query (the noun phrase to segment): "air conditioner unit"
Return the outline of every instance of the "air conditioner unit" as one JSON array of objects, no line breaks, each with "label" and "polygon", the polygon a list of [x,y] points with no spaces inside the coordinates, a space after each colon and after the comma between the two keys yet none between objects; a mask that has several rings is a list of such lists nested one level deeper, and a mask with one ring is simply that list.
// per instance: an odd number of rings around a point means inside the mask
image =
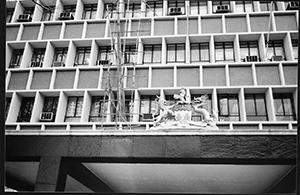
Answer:
[{"label": "air conditioner unit", "polygon": [[109,65],[110,64],[110,60],[97,60],[96,63],[96,65]]},{"label": "air conditioner unit", "polygon": [[53,62],[52,67],[64,67],[65,66],[64,62]]},{"label": "air conditioner unit", "polygon": [[21,14],[20,16],[19,14],[17,21],[20,22],[31,22],[32,19],[30,14]]},{"label": "air conditioner unit", "polygon": [[258,60],[258,56],[246,56],[245,61],[246,62],[257,62]]},{"label": "air conditioner unit", "polygon": [[153,114],[151,113],[143,113],[142,116],[142,121],[145,122],[150,122],[154,121]]},{"label": "air conditioner unit", "polygon": [[42,112],[40,115],[40,121],[43,122],[50,122],[54,120],[54,116],[53,112]]},{"label": "air conditioner unit", "polygon": [[181,7],[170,7],[169,10],[169,15],[181,15],[182,13]]},{"label": "air conditioner unit", "polygon": [[60,13],[60,14],[58,18],[60,20],[73,20],[74,18],[72,13],[70,12],[64,12]]},{"label": "air conditioner unit", "polygon": [[282,61],[283,60],[283,56],[274,56],[276,55],[272,56],[271,61]]},{"label": "air conditioner unit", "polygon": [[31,67],[41,67],[42,65],[42,63],[40,62],[32,61],[31,63]]},{"label": "air conditioner unit", "polygon": [[217,5],[215,11],[217,13],[226,13],[230,12],[230,6],[228,5]]},{"label": "air conditioner unit", "polygon": [[287,10],[298,10],[299,6],[299,2],[293,1],[288,3]]}]

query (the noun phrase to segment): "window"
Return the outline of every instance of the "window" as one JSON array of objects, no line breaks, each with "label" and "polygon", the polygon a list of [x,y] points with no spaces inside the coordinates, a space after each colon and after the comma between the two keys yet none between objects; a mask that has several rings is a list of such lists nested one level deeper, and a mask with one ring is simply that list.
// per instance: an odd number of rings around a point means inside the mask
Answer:
[{"label": "window", "polygon": [[41,21],[52,21],[54,17],[54,12],[55,8],[56,7],[53,6],[49,7],[49,9],[44,9]]},{"label": "window", "polygon": [[75,66],[81,65],[84,65],[85,66],[89,64],[90,55],[91,49],[91,47],[81,47],[77,48],[77,49],[75,61],[75,65],[74,63]]},{"label": "window", "polygon": [[209,43],[191,43],[191,62],[209,62]]},{"label": "window", "polygon": [[66,60],[68,49],[69,48],[57,48],[56,47],[55,52],[53,60],[53,66],[64,66]]},{"label": "window", "polygon": [[247,120],[250,121],[266,121],[268,120],[266,107],[266,103],[264,94],[246,94],[245,97],[245,101]]},{"label": "window", "polygon": [[260,1],[260,7],[261,11],[271,11],[272,8],[273,11],[277,11],[277,7],[276,2],[273,2],[273,6],[270,4],[272,4],[271,1]]},{"label": "window", "polygon": [[140,17],[141,9],[141,4],[139,3],[130,3],[128,7],[128,5],[126,2],[125,7],[125,18],[138,17]]},{"label": "window", "polygon": [[194,1],[190,1],[190,14],[193,15],[198,15],[207,14],[207,1],[200,1],[192,0]]},{"label": "window", "polygon": [[69,97],[68,100],[67,109],[66,111],[65,122],[79,122],[81,117],[83,104],[83,97]]},{"label": "window", "polygon": [[144,56],[143,63],[160,63],[161,61],[161,45],[144,45]]},{"label": "window", "polygon": [[33,109],[34,101],[35,98],[31,97],[23,97],[22,100],[19,113],[17,120],[17,122],[30,122],[32,110]]},{"label": "window", "polygon": [[180,14],[184,14],[185,6],[185,1],[178,1],[174,0],[176,1],[168,1],[168,5],[169,11],[168,10],[169,15],[172,15],[172,11],[171,8],[177,8],[181,8],[180,12],[178,12],[177,13],[178,9],[176,9],[176,13]]},{"label": "window", "polygon": [[293,102],[293,98],[292,94],[278,93],[277,94],[273,94],[275,108],[276,116],[276,120],[279,121],[291,121],[296,120],[295,110]]},{"label": "window", "polygon": [[38,48],[34,49],[34,50],[31,62],[31,67],[41,67],[43,62],[45,53],[45,49],[41,48]]},{"label": "window", "polygon": [[76,9],[76,5],[65,5],[63,9],[63,12],[67,12],[70,13],[75,14]]},{"label": "window", "polygon": [[185,62],[185,45],[184,43],[182,44],[168,44],[167,47],[167,61],[168,63],[181,62]]},{"label": "window", "polygon": [[267,51],[267,56],[268,60],[275,61],[280,61],[285,59],[284,49],[283,45],[283,41],[281,40],[270,40],[269,43],[266,43]]},{"label": "window", "polygon": [[143,120],[152,119],[152,114],[158,114],[159,112],[159,110],[157,102],[155,101],[156,97],[155,95],[141,95],[140,106],[140,113],[142,118],[139,120]]},{"label": "window", "polygon": [[222,121],[239,121],[240,119],[239,115],[239,111],[238,96],[233,94],[221,94],[223,95],[218,95],[219,117],[219,120]]},{"label": "window", "polygon": [[117,8],[116,4],[108,3],[106,3],[104,7],[104,11],[103,18],[107,18],[108,17],[113,18],[117,18]]},{"label": "window", "polygon": [[134,108],[134,97],[129,96],[125,96],[125,109],[126,117],[126,121],[131,121],[132,123]]},{"label": "window", "polygon": [[136,63],[137,59],[137,53],[136,46],[134,45],[126,45],[125,48],[124,59],[123,57],[124,63]]},{"label": "window", "polygon": [[34,7],[25,7],[24,10],[23,14],[30,14],[28,15],[32,16],[34,11]]},{"label": "window", "polygon": [[233,42],[218,42],[216,43],[215,44],[215,48],[216,62],[234,62],[234,57]]},{"label": "window", "polygon": [[113,56],[111,50],[111,46],[100,46],[98,52],[98,60],[106,60],[113,61]]},{"label": "window", "polygon": [[95,96],[91,98],[93,99],[92,100],[91,107],[89,121],[92,122],[105,122],[106,120],[107,110],[107,106],[108,104],[105,100],[103,96]]},{"label": "window", "polygon": [[[207,98],[204,106],[202,107],[206,110],[210,113],[211,113],[212,109],[212,107],[211,94],[206,94],[207,96]],[[193,110],[192,113],[192,120],[195,121],[201,121],[203,120],[203,116],[199,113],[198,113]],[[200,97],[205,94],[197,95],[193,94],[192,96],[191,94],[191,100],[194,100],[194,98],[199,97]]]},{"label": "window", "polygon": [[162,16],[163,14],[163,1],[161,0],[157,0],[159,1],[147,1],[146,4],[146,15],[147,17],[152,16]]},{"label": "window", "polygon": [[5,120],[6,120],[9,110],[11,102],[11,97],[8,97],[4,100],[6,100],[5,103]]},{"label": "window", "polygon": [[97,8],[97,4],[87,4],[89,5],[84,5],[84,7],[82,19],[94,19],[96,18]]},{"label": "window", "polygon": [[253,6],[253,2],[251,1],[236,1],[236,12],[238,13],[249,12],[253,12],[254,10]]},{"label": "window", "polygon": [[44,102],[43,108],[42,112],[49,112],[53,113],[53,120],[55,119],[58,103],[59,97],[45,97]]},{"label": "window", "polygon": [[6,23],[10,23],[14,12],[14,9],[13,8],[9,8],[7,9],[6,10]]},{"label": "window", "polygon": [[242,41],[244,42],[240,42],[240,52],[241,60],[242,62],[249,61],[246,57],[249,56],[257,56],[257,60],[252,60],[255,61],[260,61],[259,54],[258,42],[256,41]]},{"label": "window", "polygon": [[25,50],[21,49],[15,49],[17,50],[13,50],[13,52],[9,67],[10,68],[18,68],[20,67],[23,55],[23,51]]},{"label": "window", "polygon": [[297,39],[293,39],[292,42],[293,51],[293,55],[295,60],[298,60],[298,40]]}]

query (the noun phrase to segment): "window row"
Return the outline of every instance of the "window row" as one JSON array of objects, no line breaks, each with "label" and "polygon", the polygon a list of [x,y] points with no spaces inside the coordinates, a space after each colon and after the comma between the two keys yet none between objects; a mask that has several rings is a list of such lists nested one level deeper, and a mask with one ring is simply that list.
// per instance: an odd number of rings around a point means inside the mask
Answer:
[{"label": "window row", "polygon": [[[118,101],[112,98],[116,94],[110,95],[108,94],[95,96],[88,93],[88,97],[80,96],[65,96],[63,97],[55,96],[19,97],[14,99],[15,105],[12,105],[12,98],[7,96],[5,104],[5,115],[7,122],[83,122],[82,120],[90,122],[114,122],[119,115],[117,112]],[[294,100],[294,93],[273,93],[271,96],[267,93],[257,93],[233,94],[221,93],[216,95],[216,99],[212,100],[212,94],[206,94],[208,97],[205,107],[211,114],[213,110],[217,110],[219,121],[296,121],[296,114]],[[153,121],[153,117],[158,116],[159,112],[159,108],[156,99],[156,95],[138,95],[139,99],[135,99],[133,95],[125,95],[125,113],[122,114],[122,121],[139,122],[146,122]],[[177,102],[172,95],[164,95],[168,105],[172,105]],[[204,117],[200,114],[192,111],[192,120],[197,121],[202,121]],[[190,97],[193,101],[194,97],[199,97],[205,94],[191,94]],[[34,104],[41,105],[37,108],[34,108]],[[20,101],[18,107],[16,101]],[[217,103],[213,105],[214,100]],[[169,116],[170,119],[175,116]],[[15,116],[9,116],[10,114]]]},{"label": "window row", "polygon": [[270,14],[240,14],[224,16],[226,15],[212,16],[196,16],[187,18],[183,17],[173,18],[157,18],[153,19],[145,18],[138,20],[139,19],[120,20],[120,26],[116,25],[116,20],[110,21],[102,20],[88,21],[66,22],[37,23],[29,24],[17,24],[7,25],[6,30],[6,41],[13,41],[38,40],[65,39],[99,38],[108,38],[113,36],[116,32],[120,31],[120,37],[134,37],[179,35],[215,34],[234,33],[263,32],[275,32],[298,31],[298,23],[297,14],[294,12],[288,12],[286,13],[272,13],[270,18]]},{"label": "window row", "polygon": [[42,21],[67,20],[78,20],[108,18],[106,17],[117,18],[117,14],[120,14],[120,17],[130,18],[131,17],[143,17],[175,15],[199,15],[217,13],[229,13],[258,12],[283,10],[297,10],[299,6],[299,2],[296,1],[283,3],[284,2],[259,1],[261,2],[245,1],[200,1],[194,0],[186,1],[182,0],[168,1],[158,0],[156,1],[140,1],[127,3],[126,1],[123,5],[119,6],[115,3],[91,4],[82,4],[64,5],[58,2],[56,6],[43,6],[42,7],[32,2],[30,7],[28,4],[24,5],[20,1],[20,4],[16,4],[16,8],[6,8],[6,22],[19,22]]},{"label": "window row", "polygon": [[[209,42],[191,43],[186,48],[186,43],[178,43],[166,44],[166,54],[163,53],[163,45],[159,44],[145,44],[139,48],[134,45],[126,45],[121,55],[121,64],[153,64],[176,63],[208,63],[219,62],[223,63],[240,62],[278,61],[285,61],[289,59],[298,60],[298,40],[294,39],[290,41],[292,48],[285,45],[283,40],[271,40],[265,43],[265,48],[259,47],[259,41],[239,41],[239,49],[236,49],[233,41],[221,42],[214,42],[213,49]],[[27,50],[26,60],[23,60],[24,53],[24,49],[13,49],[11,55],[8,68],[46,67],[60,67],[109,65],[111,63],[115,65],[119,63],[114,57],[113,53],[117,52],[109,46],[99,46],[93,57],[91,46],[86,47],[52,47],[48,54],[48,58],[46,60],[46,48],[31,48]],[[292,49],[292,56],[289,50],[287,55],[285,49]],[[262,59],[261,55],[266,57],[268,59]],[[47,65],[43,65],[45,61],[47,61]],[[138,60],[139,55],[141,60]],[[214,53],[212,56],[212,50]]]}]

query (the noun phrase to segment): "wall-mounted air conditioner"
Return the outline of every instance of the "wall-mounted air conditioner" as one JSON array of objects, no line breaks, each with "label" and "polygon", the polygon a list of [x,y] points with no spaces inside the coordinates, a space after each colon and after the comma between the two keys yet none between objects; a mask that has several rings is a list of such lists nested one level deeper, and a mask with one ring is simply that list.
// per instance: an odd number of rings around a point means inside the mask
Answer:
[{"label": "wall-mounted air conditioner", "polygon": [[287,10],[298,10],[299,6],[299,2],[293,1],[288,3]]},{"label": "wall-mounted air conditioner", "polygon": [[30,14],[21,14],[20,16],[19,14],[17,21],[20,22],[31,22],[32,19]]},{"label": "wall-mounted air conditioner", "polygon": [[145,122],[150,122],[154,121],[153,114],[151,113],[145,113],[141,114],[142,116],[142,121]]},{"label": "wall-mounted air conditioner", "polygon": [[32,61],[30,66],[33,67],[41,67],[42,65],[42,63],[41,62],[33,61]]},{"label": "wall-mounted air conditioner", "polygon": [[217,5],[215,8],[215,13],[226,13],[230,12],[230,6],[228,5]]},{"label": "wall-mounted air conditioner", "polygon": [[42,112],[40,115],[40,121],[43,122],[50,122],[54,120],[54,116],[53,112]]},{"label": "wall-mounted air conditioner", "polygon": [[64,62],[53,62],[52,67],[64,67],[65,66]]},{"label": "wall-mounted air conditioner", "polygon": [[110,60],[97,60],[96,63],[96,65],[109,65],[110,64]]},{"label": "wall-mounted air conditioner", "polygon": [[58,18],[60,20],[73,20],[74,18],[72,13],[70,12],[64,12],[60,13],[60,14]]},{"label": "wall-mounted air conditioner", "polygon": [[257,57],[259,56],[246,56],[245,61],[246,62],[257,62],[259,58]]},{"label": "wall-mounted air conditioner", "polygon": [[169,10],[169,15],[179,15],[184,14],[182,12],[182,8],[180,7],[170,7]]}]

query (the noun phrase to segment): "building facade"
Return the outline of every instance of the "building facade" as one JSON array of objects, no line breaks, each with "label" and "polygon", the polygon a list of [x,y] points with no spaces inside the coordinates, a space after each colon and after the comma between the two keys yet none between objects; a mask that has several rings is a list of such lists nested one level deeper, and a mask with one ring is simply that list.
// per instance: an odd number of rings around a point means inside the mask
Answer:
[{"label": "building facade", "polygon": [[[296,193],[295,177],[298,92],[297,88],[299,20],[299,2],[243,1],[165,1],[55,0],[7,0],[6,5],[6,90],[5,105],[6,159],[6,186],[19,191],[59,191],[129,193],[274,193],[279,192]],[[216,111],[218,131],[192,127],[172,128],[153,128],[153,117],[159,114],[156,97],[163,97],[169,106],[177,102],[174,96],[184,87],[191,100],[207,94],[205,109],[210,112]],[[191,117],[193,121],[203,121],[203,115],[193,111]],[[120,88],[123,94],[124,110],[119,112]]]}]

